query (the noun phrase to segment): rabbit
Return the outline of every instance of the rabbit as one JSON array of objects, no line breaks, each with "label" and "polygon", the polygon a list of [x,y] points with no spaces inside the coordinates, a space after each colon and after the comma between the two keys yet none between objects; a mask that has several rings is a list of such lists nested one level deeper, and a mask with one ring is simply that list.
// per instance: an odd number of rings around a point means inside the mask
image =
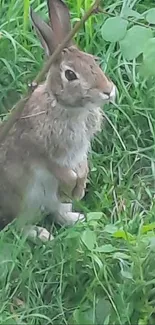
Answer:
[{"label": "rabbit", "polygon": [[[88,170],[87,158],[91,145],[91,141],[96,133],[100,131],[103,115],[101,107],[104,103],[115,100],[116,87],[100,68],[94,56],[82,51],[71,41],[66,46],[51,67],[43,83],[37,86],[25,106],[20,118],[14,125],[3,142],[0,146],[0,223],[1,229],[15,218],[18,226],[26,236],[33,238],[39,237],[43,241],[52,240],[53,236],[44,228],[36,225],[46,214],[50,214],[55,222],[64,225],[72,225],[79,220],[84,221],[85,215],[72,211],[72,199],[77,198],[81,199],[84,195]],[[69,32],[71,28],[69,10],[62,0],[47,0],[50,24],[45,23],[31,8],[30,13],[32,24],[35,29],[47,56],[51,55],[57,46]],[[68,200],[63,198],[63,194],[70,194]]]}]

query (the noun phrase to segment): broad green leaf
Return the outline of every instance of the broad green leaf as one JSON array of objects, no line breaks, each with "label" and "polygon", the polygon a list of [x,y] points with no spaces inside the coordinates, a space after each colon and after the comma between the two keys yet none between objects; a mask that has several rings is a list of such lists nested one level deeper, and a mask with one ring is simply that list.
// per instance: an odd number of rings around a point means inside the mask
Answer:
[{"label": "broad green leaf", "polygon": [[126,232],[123,230],[120,230],[116,231],[114,234],[113,232],[113,237],[118,238],[122,238],[126,240],[130,240],[134,239],[134,236],[129,233],[130,232]]},{"label": "broad green leaf", "polygon": [[122,259],[126,260],[130,259],[130,256],[122,252],[117,252],[113,254],[113,258],[116,259]]},{"label": "broad green leaf", "polygon": [[75,238],[80,237],[80,232],[75,231],[71,231],[67,234],[66,238]]},{"label": "broad green leaf", "polygon": [[147,28],[140,26],[132,26],[127,32],[123,40],[120,41],[120,48],[122,53],[125,58],[125,59],[130,60],[134,59],[140,55],[144,50],[146,43],[149,39],[153,37],[153,34],[151,30]]},{"label": "broad green leaf", "polygon": [[124,278],[129,279],[133,279],[133,277],[131,273],[127,271],[121,270],[121,273]]},{"label": "broad green leaf", "polygon": [[148,23],[149,22],[151,24],[155,24],[155,8],[153,8],[149,10],[148,11],[146,15],[146,19]]},{"label": "broad green leaf", "polygon": [[145,319],[139,319],[138,324],[139,325],[146,325],[147,323],[147,317],[143,318]]},{"label": "broad green leaf", "polygon": [[100,220],[102,218],[103,214],[102,212],[91,212],[87,214],[87,219],[88,221],[95,220]]},{"label": "broad green leaf", "polygon": [[89,223],[89,225],[95,229],[96,227],[97,229],[98,224],[98,220],[90,220]]},{"label": "broad green leaf", "polygon": [[81,236],[81,239],[86,246],[89,250],[93,250],[94,247],[96,242],[96,236],[95,232],[90,230],[91,229],[88,229],[84,231]]},{"label": "broad green leaf", "polygon": [[151,238],[149,238],[149,246],[151,251],[155,251],[155,236]]},{"label": "broad green leaf", "polygon": [[[148,40],[145,46],[143,53],[143,67],[144,72],[146,75],[155,76],[155,38],[152,38]],[[153,226],[153,224],[147,225],[142,227],[143,231],[143,233],[153,229],[155,228],[155,222]],[[152,227],[154,228],[149,228]]]},{"label": "broad green leaf", "polygon": [[87,308],[87,310],[81,310],[82,308],[80,309],[76,309],[73,314],[74,319],[76,323],[76,324],[81,325],[88,325],[93,324],[93,312],[92,308]]},{"label": "broad green leaf", "polygon": [[144,224],[141,228],[141,233],[143,233],[143,234],[148,232],[149,231],[154,230],[155,228],[155,222],[145,225]]},{"label": "broad green leaf", "polygon": [[123,17],[128,18],[129,17],[133,17],[139,19],[141,18],[141,14],[140,14],[136,11],[131,9],[130,7],[126,6],[125,7],[123,11]]},{"label": "broad green leaf", "polygon": [[101,30],[102,36],[104,40],[112,42],[116,42],[120,40],[125,36],[127,28],[128,22],[120,17],[119,16],[117,17],[108,18],[103,25]]},{"label": "broad green leaf", "polygon": [[96,306],[96,321],[95,323],[99,325],[101,325],[105,323],[105,320],[110,314],[112,307],[109,301],[104,298],[100,298],[97,303]]},{"label": "broad green leaf", "polygon": [[113,252],[117,249],[116,248],[110,244],[105,244],[107,245],[103,245],[101,246],[96,248],[95,251],[98,252],[108,253]]},{"label": "broad green leaf", "polygon": [[111,224],[107,225],[104,227],[104,232],[106,232],[112,234],[116,232],[117,231],[117,227],[115,225]]}]

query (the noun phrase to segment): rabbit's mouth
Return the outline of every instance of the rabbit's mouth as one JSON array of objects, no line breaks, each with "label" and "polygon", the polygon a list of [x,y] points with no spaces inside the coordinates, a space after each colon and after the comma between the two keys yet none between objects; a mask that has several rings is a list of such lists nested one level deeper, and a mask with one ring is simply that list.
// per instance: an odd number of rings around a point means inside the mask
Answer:
[{"label": "rabbit's mouth", "polygon": [[117,90],[115,85],[114,84],[110,93],[100,92],[100,96],[103,101],[106,102],[114,102],[116,97],[116,94]]}]

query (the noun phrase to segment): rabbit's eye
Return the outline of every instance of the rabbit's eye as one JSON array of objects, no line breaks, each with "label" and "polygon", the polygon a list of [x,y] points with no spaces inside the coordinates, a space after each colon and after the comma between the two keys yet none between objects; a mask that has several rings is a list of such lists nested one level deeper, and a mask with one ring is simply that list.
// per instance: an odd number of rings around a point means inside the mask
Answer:
[{"label": "rabbit's eye", "polygon": [[65,72],[65,76],[68,81],[72,81],[77,79],[77,77],[75,73],[71,70],[66,70]]}]

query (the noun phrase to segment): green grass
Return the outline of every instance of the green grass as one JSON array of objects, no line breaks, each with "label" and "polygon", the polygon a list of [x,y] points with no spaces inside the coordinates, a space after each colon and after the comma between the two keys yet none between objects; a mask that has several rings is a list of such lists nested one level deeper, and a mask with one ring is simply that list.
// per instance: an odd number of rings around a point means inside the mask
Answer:
[{"label": "green grass", "polygon": [[[117,104],[104,107],[106,117],[102,132],[94,140],[92,152],[90,156],[90,173],[88,189],[85,199],[75,205],[87,214],[87,222],[75,226],[69,229],[55,229],[56,239],[51,243],[34,245],[19,238],[12,225],[8,231],[2,231],[0,235],[0,324],[33,324],[37,325],[52,324],[101,324],[140,324],[154,324],[155,320],[154,296],[155,292],[155,280],[154,276],[155,262],[155,216],[155,83],[152,77],[146,81],[139,73],[140,60],[127,62],[120,54],[117,44],[110,44],[102,39],[100,28],[106,16],[98,15],[90,19],[86,24],[85,29],[81,30],[76,38],[81,48],[99,56],[101,60],[101,65],[118,87],[119,93]],[[42,51],[38,41],[29,27],[28,14],[28,1],[12,0],[8,1],[0,0],[0,30],[2,34],[0,41],[0,112],[2,119],[25,90],[27,83],[34,78],[42,64]],[[116,1],[106,0],[103,4],[105,8],[115,15],[120,13],[123,5],[133,7],[141,13],[154,5],[153,0],[145,1],[134,0]],[[83,0],[73,1],[67,1],[71,9],[73,23],[82,12],[81,8],[86,9],[90,4],[90,0]],[[38,0],[34,0],[32,6],[42,12],[42,17],[46,16],[46,4]]]}]

